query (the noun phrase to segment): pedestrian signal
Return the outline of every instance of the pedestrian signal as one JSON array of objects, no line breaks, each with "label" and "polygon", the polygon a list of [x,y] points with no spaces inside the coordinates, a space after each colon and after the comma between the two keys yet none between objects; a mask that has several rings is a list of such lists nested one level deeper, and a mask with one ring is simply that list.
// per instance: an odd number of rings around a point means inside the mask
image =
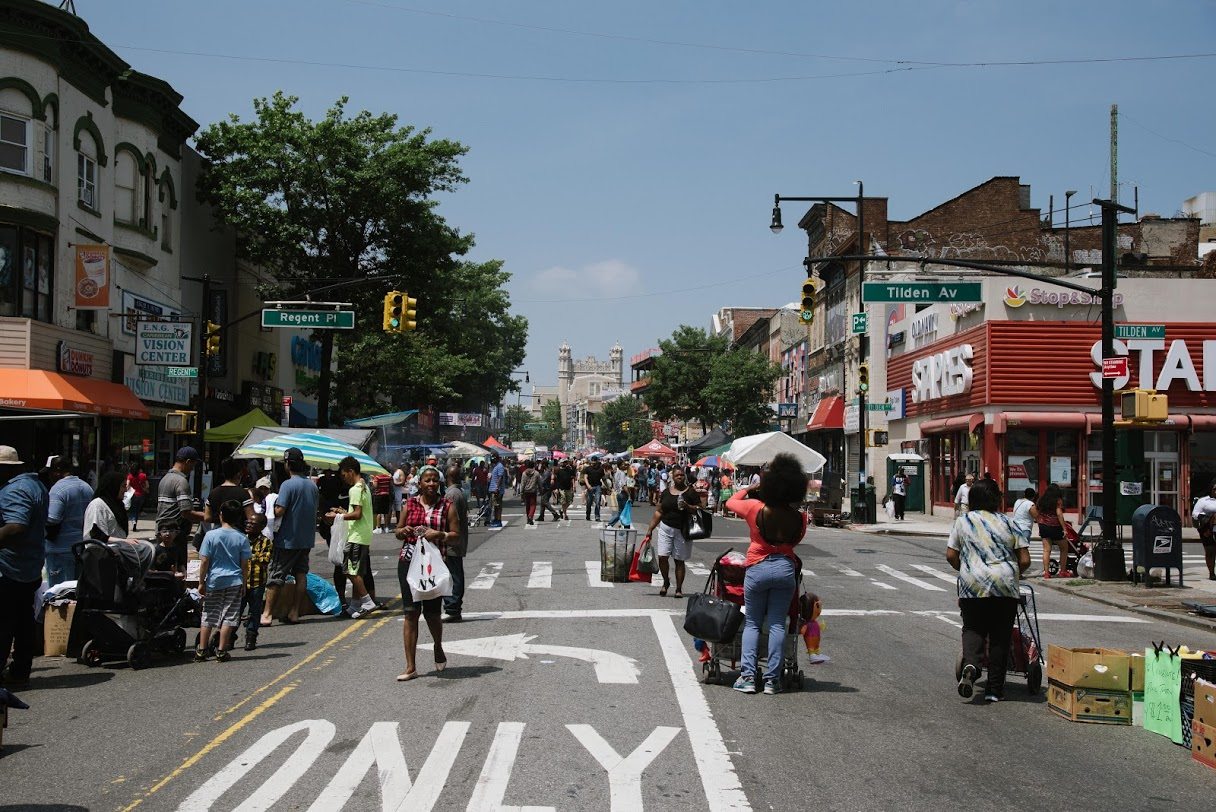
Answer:
[{"label": "pedestrian signal", "polygon": [[400,332],[404,308],[404,294],[397,291],[391,291],[385,295],[383,310],[383,331],[388,332]]},{"label": "pedestrian signal", "polygon": [[206,325],[204,348],[207,357],[216,357],[220,355],[221,345],[220,325],[207,320]]},{"label": "pedestrian signal", "polygon": [[872,438],[869,444],[870,447],[880,447],[888,445],[889,439],[889,430],[873,430],[870,433]]},{"label": "pedestrian signal", "polygon": [[802,286],[802,293],[800,302],[801,308],[800,319],[806,323],[812,323],[814,318],[815,297],[817,290],[816,280],[809,276],[804,282]]},{"label": "pedestrian signal", "polygon": [[857,392],[864,394],[869,391],[870,385],[869,381],[870,367],[868,363],[860,363],[858,369],[858,379]]},{"label": "pedestrian signal", "polygon": [[417,308],[418,302],[416,298],[409,297],[408,292],[402,295],[404,306],[404,311],[401,324],[399,331],[403,332],[408,331],[413,331],[417,329]]},{"label": "pedestrian signal", "polygon": [[1158,422],[1166,420],[1168,416],[1168,396],[1149,389],[1135,389],[1121,393],[1121,419],[1142,422]]}]

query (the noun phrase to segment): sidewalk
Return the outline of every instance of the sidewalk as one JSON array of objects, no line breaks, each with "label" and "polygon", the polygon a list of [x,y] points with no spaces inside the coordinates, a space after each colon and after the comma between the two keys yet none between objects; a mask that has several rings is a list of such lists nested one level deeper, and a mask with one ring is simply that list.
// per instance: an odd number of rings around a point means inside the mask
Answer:
[{"label": "sidewalk", "polygon": [[[1184,587],[1152,587],[1136,586],[1127,581],[1103,582],[1087,579],[1044,579],[1032,576],[1033,584],[1058,592],[1070,594],[1137,614],[1178,623],[1216,633],[1216,618],[1207,618],[1194,614],[1183,605],[1183,601],[1216,604],[1216,581],[1207,580],[1205,567],[1184,567]],[[950,517],[916,514],[904,521],[895,521],[881,510],[877,523],[872,525],[850,525],[849,530],[877,535],[888,534],[947,539],[954,519]],[[1195,529],[1183,528],[1184,552],[1198,554],[1201,550]],[[1032,572],[1038,570],[1040,549],[1036,538],[1032,543]],[[1130,540],[1130,527],[1124,527],[1123,539]],[[1130,566],[1130,548],[1125,555]]]}]

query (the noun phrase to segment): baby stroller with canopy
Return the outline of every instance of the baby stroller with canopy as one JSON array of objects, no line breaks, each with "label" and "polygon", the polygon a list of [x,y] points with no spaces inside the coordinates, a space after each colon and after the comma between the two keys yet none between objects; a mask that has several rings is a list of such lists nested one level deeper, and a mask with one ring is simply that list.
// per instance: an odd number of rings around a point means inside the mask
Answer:
[{"label": "baby stroller with canopy", "polygon": [[78,572],[76,622],[82,625],[87,642],[80,649],[79,661],[91,667],[109,661],[125,659],[134,670],[150,665],[153,652],[181,654],[185,649],[188,638],[184,627],[198,627],[200,620],[198,603],[173,572],[149,571],[140,578],[138,564],[101,541],[87,540],[73,546]]}]

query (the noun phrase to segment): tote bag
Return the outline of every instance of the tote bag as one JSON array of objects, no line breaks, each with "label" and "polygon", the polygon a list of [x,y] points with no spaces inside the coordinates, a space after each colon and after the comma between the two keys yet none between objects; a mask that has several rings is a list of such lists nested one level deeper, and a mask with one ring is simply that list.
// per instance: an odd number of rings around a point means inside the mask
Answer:
[{"label": "tote bag", "polygon": [[439,550],[434,544],[424,539],[418,539],[407,575],[407,582],[413,594],[413,600],[419,601],[452,595],[453,588],[451,576]]},{"label": "tote bag", "polygon": [[701,508],[697,508],[687,514],[683,530],[683,534],[686,540],[691,541],[708,538],[712,536],[712,514]]}]

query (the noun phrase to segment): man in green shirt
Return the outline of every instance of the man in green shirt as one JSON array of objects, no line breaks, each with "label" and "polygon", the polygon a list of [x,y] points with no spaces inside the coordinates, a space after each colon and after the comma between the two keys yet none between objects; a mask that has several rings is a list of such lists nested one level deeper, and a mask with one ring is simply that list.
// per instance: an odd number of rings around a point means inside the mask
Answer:
[{"label": "man in green shirt", "polygon": [[349,510],[345,512],[335,508],[328,514],[331,519],[340,516],[347,524],[347,536],[344,551],[344,571],[352,585],[352,598],[349,611],[352,618],[361,618],[376,608],[376,603],[367,592],[361,573],[365,558],[369,557],[373,526],[371,491],[361,476],[360,464],[354,457],[348,456],[340,461],[338,466],[339,474],[344,484],[349,487]]}]

